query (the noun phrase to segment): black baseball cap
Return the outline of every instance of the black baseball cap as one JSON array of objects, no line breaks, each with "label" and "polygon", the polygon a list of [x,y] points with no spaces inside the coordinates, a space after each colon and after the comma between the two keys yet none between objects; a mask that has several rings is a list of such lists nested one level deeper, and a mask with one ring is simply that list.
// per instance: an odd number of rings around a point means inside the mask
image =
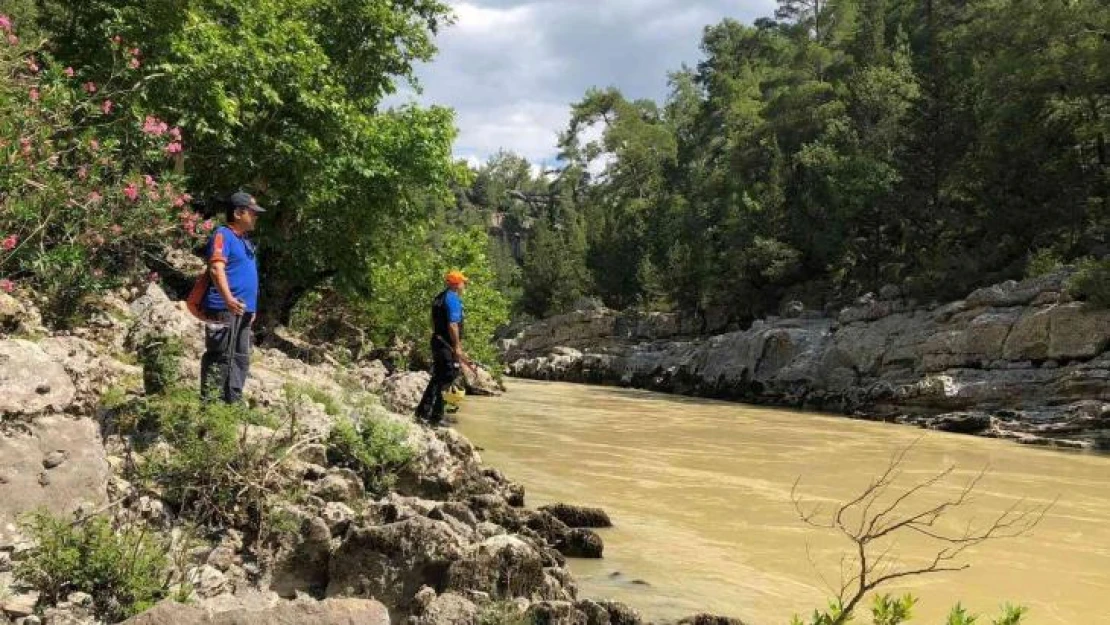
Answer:
[{"label": "black baseball cap", "polygon": [[265,209],[258,205],[255,200],[254,197],[244,192],[236,192],[230,198],[230,203],[235,208],[245,208],[255,212],[266,212]]}]

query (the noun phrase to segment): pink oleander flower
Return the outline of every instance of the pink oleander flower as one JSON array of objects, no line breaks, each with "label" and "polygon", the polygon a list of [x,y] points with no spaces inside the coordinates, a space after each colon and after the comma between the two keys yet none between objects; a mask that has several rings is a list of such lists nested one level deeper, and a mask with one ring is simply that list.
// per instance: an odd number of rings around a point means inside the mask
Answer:
[{"label": "pink oleander flower", "polygon": [[205,232],[210,232],[214,228],[214,224],[213,220],[209,219],[204,221],[201,225],[201,229]]},{"label": "pink oleander flower", "polygon": [[130,69],[137,70],[141,65],[141,61],[137,58],[133,58],[129,61],[128,65]]},{"label": "pink oleander flower", "polygon": [[63,72],[67,77],[72,78],[75,76],[75,70],[71,67],[66,67],[63,71]]},{"label": "pink oleander flower", "polygon": [[173,199],[172,206],[178,208],[183,207],[185,203],[184,199],[180,196]]},{"label": "pink oleander flower", "polygon": [[12,293],[14,290],[14,284],[11,280],[7,279],[0,279],[0,290],[1,290],[7,293]]},{"label": "pink oleander flower", "polygon": [[12,23],[10,19],[7,15],[0,14],[0,30],[6,32],[10,32],[12,27]]},{"label": "pink oleander flower", "polygon": [[8,34],[7,39],[9,45],[14,46],[19,45],[19,38],[14,34]]},{"label": "pink oleander flower", "polygon": [[32,152],[32,146],[31,139],[27,137],[21,137],[20,139],[21,153],[25,156],[29,156]]},{"label": "pink oleander flower", "polygon": [[88,175],[88,167],[83,165],[78,168],[77,173],[78,178],[83,181],[87,179]]},{"label": "pink oleander flower", "polygon": [[38,102],[40,98],[40,93],[38,87],[32,87],[29,92],[29,96],[32,102]]},{"label": "pink oleander flower", "polygon": [[0,246],[6,251],[11,251],[17,247],[19,241],[19,237],[13,234],[6,237],[0,242]]},{"label": "pink oleander flower", "polygon": [[34,59],[30,58],[25,60],[29,70],[32,74],[36,74],[40,71],[40,67]]},{"label": "pink oleander flower", "polygon": [[98,151],[100,147],[99,141],[94,138],[89,141],[89,148],[94,152]]},{"label": "pink oleander flower", "polygon": [[130,54],[135,57],[139,56],[140,54],[140,49],[136,47],[130,50]]},{"label": "pink oleander flower", "polygon": [[120,35],[116,35],[111,38],[112,42],[118,45],[122,43],[122,39]]},{"label": "pink oleander flower", "polygon": [[139,191],[137,186],[133,183],[129,183],[123,190],[124,195],[132,202],[137,201],[139,197]]},{"label": "pink oleander flower", "polygon": [[180,127],[174,127],[170,129],[169,133],[172,139],[176,141],[181,141],[182,137],[182,132]]},{"label": "pink oleander flower", "polygon": [[102,103],[101,108],[102,112],[106,115],[111,114],[114,106],[113,102],[110,100],[106,100]]},{"label": "pink oleander flower", "polygon": [[96,268],[92,270],[92,273],[95,278],[101,278],[105,275],[103,269],[99,268]]},{"label": "pink oleander flower", "polygon": [[147,116],[144,121],[142,132],[149,135],[158,136],[164,135],[168,129],[168,125],[164,122],[153,116]]},{"label": "pink oleander flower", "polygon": [[94,82],[90,81],[83,84],[83,89],[89,94],[93,94],[97,92],[97,86]]},{"label": "pink oleander flower", "polygon": [[154,188],[157,184],[154,178],[150,175],[143,175],[144,184],[149,188]]},{"label": "pink oleander flower", "polygon": [[118,235],[122,233],[122,228],[121,226],[117,224],[113,224],[110,228],[110,230],[114,235]]},{"label": "pink oleander flower", "polygon": [[102,200],[102,196],[99,192],[94,190],[88,194],[88,203],[98,203]]},{"label": "pink oleander flower", "polygon": [[180,154],[183,150],[183,145],[179,142],[172,142],[166,146],[165,150],[167,154],[171,155]]}]

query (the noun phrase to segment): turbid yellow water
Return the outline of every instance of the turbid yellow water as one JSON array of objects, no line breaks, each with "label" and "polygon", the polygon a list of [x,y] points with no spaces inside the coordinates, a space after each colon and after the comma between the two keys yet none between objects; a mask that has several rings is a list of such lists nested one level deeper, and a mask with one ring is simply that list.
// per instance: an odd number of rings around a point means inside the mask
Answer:
[{"label": "turbid yellow water", "polygon": [[[986,465],[990,467],[968,507],[950,520],[983,522],[1023,499],[1030,506],[1058,500],[1029,535],[981,544],[964,554],[970,569],[910,580],[890,590],[920,596],[914,623],[938,623],[956,601],[992,617],[1004,600],[1030,607],[1027,623],[1050,625],[1110,624],[1110,457],[1057,452],[1001,441],[921,431],[913,428],[618,389],[512,380],[509,393],[498,399],[469,399],[460,415],[459,429],[481,448],[484,460],[526,486],[531,507],[557,501],[605,507],[616,526],[601,532],[606,544],[604,560],[572,560],[582,596],[610,598],[628,603],[654,619],[668,619],[703,610],[735,616],[757,625],[787,624],[792,615],[824,604],[828,585],[839,581],[838,563],[850,545],[832,532],[810,529],[800,521],[790,500],[791,486],[800,478],[799,493],[812,502],[846,501],[886,467],[893,452],[917,441],[904,464],[902,481],[907,485],[954,464],[957,472],[933,490],[933,497],[951,497]],[[930,542],[919,537],[897,542],[892,552],[911,565],[932,554]]]}]

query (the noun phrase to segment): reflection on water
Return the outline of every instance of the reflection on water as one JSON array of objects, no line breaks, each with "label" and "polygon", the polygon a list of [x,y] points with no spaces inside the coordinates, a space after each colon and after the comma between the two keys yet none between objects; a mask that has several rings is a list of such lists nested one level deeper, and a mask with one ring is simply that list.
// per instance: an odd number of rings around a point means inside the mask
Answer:
[{"label": "reflection on water", "polygon": [[[617,527],[600,531],[606,543],[606,559],[571,561],[584,597],[606,597],[631,604],[649,617],[664,620],[704,610],[735,616],[759,625],[788,624],[791,615],[824,605],[828,593],[821,579],[837,582],[837,562],[848,546],[842,537],[803,526],[790,503],[790,486],[801,477],[800,489],[809,499],[841,501],[855,494],[885,468],[892,453],[923,436],[918,429],[618,389],[512,380],[509,393],[498,399],[468,399],[458,428],[483,450],[483,459],[527,487],[529,506],[559,501],[604,507]],[[1021,499],[1037,504],[1059,499],[1032,535],[980,545],[968,552],[969,570],[910,580],[891,591],[912,591],[920,598],[914,622],[937,623],[955,601],[992,616],[1004,600],[1030,606],[1030,623],[1050,625],[1110,623],[1104,599],[1110,594],[1110,457],[1061,453],[966,436],[930,433],[918,442],[905,466],[906,479],[921,478],[955,463],[957,480],[947,482],[951,493],[985,466],[991,467],[969,509],[976,519],[992,517]],[[928,544],[908,540],[896,548],[909,559],[925,557]]]}]

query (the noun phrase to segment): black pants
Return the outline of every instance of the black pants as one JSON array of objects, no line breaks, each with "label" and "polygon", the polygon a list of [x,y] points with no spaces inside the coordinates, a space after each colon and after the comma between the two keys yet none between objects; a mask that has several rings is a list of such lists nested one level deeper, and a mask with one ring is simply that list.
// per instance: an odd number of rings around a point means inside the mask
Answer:
[{"label": "black pants", "polygon": [[251,330],[252,313],[236,316],[227,311],[215,311],[208,313],[212,321],[206,322],[205,339],[206,350],[201,361],[201,396],[203,401],[210,401],[218,392],[218,398],[227,403],[235,403],[241,401],[242,393],[249,371],[252,339]]},{"label": "black pants", "polygon": [[431,379],[416,410],[417,417],[432,423],[438,423],[443,420],[445,409],[445,404],[442,393],[454,383],[460,373],[460,366],[454,355],[453,350],[442,342],[433,338],[432,345],[433,367]]}]

